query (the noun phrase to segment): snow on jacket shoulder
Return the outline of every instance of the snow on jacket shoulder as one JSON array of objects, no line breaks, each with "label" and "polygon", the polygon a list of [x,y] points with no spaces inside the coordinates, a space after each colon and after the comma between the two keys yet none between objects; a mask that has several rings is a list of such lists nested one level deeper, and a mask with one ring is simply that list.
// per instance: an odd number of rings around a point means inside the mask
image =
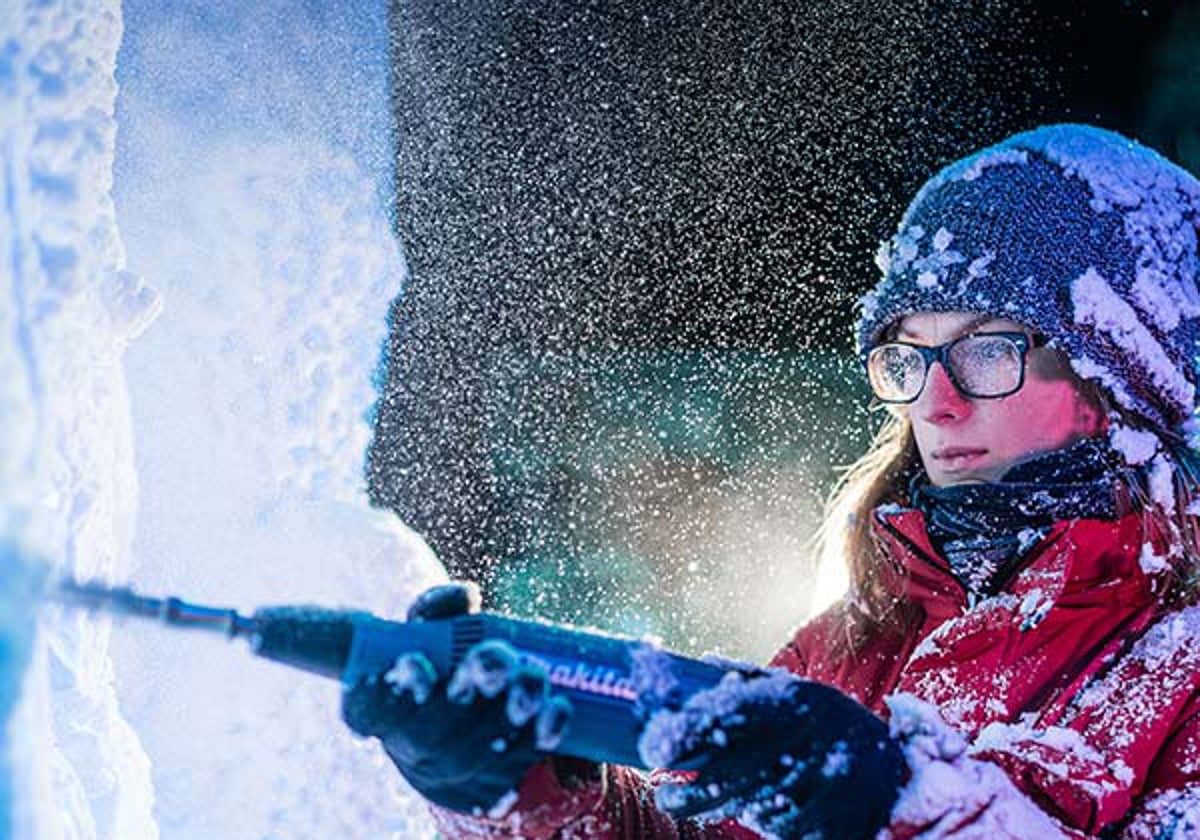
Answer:
[{"label": "snow on jacket shoulder", "polygon": [[[873,638],[853,656],[834,656],[850,618],[847,604],[839,604],[806,624],[771,663],[839,688],[889,719],[914,772],[880,840],[1049,840],[1053,838],[1119,837],[1123,840],[1200,840],[1200,607],[1169,613],[1162,609],[1167,548],[1156,535],[1144,536],[1142,518],[1135,513],[1116,522],[1074,520],[1057,523],[1024,557],[1021,568],[1000,594],[973,604],[929,542],[920,513],[901,511],[878,516],[875,525],[891,562],[882,572],[892,591],[920,607],[924,618],[904,635]],[[548,762],[530,772],[508,817],[498,821],[435,812],[446,840],[525,837],[538,840],[750,840],[758,835],[733,823],[678,823],[653,807],[653,780],[626,768],[607,768],[581,781],[563,783]]]},{"label": "snow on jacket shoulder", "polygon": [[871,640],[856,656],[831,659],[832,641],[845,626],[847,605],[839,604],[802,628],[774,662],[842,689],[885,716],[901,705],[904,721],[892,717],[892,730],[907,742],[906,753],[916,772],[894,813],[890,838],[1019,838],[1053,836],[1040,821],[1051,818],[1059,836],[1200,839],[1200,606],[1167,613],[1162,606],[1168,548],[1156,534],[1145,534],[1142,517],[1134,513],[1116,522],[1074,520],[1057,523],[1027,554],[1019,571],[1000,594],[973,604],[930,545],[919,512],[901,511],[878,516],[875,525],[893,563],[885,572],[888,586],[923,609],[925,619],[903,636]]}]

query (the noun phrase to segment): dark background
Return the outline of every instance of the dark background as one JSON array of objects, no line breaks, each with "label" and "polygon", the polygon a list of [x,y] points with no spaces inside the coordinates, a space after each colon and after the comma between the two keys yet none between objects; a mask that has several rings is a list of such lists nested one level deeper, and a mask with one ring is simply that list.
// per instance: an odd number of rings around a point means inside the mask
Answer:
[{"label": "dark background", "polygon": [[[613,517],[612,504],[597,502],[663,468],[670,510],[695,504],[696,491],[733,484],[747,499],[768,491],[782,464],[811,462],[801,443],[820,455],[800,503],[812,508],[828,488],[831,467],[861,451],[869,420],[850,357],[854,303],[877,279],[872,257],[917,187],[941,165],[1016,131],[1053,121],[1088,121],[1134,136],[1186,165],[1198,161],[1197,5],[1193,3],[891,0],[684,2],[407,2],[393,4],[391,19],[397,162],[395,223],[411,268],[408,289],[396,305],[368,469],[370,495],[425,536],[453,575],[481,579],[494,596],[495,574],[549,545],[539,517],[560,531],[577,516]],[[654,429],[664,416],[689,416],[689,394],[670,385],[681,376],[697,387],[718,382],[703,446],[622,450],[627,473],[604,474],[591,457],[616,425]],[[602,395],[648,403],[629,422],[616,417]],[[798,372],[815,353],[842,358],[842,368],[811,375]],[[646,505],[591,532],[612,535],[637,525]],[[758,453],[753,463],[726,456],[742,432]],[[674,526],[679,539],[697,541],[695,520],[679,513]],[[551,539],[571,557],[592,551],[569,536]],[[819,398],[830,412],[797,420],[804,403]]]}]

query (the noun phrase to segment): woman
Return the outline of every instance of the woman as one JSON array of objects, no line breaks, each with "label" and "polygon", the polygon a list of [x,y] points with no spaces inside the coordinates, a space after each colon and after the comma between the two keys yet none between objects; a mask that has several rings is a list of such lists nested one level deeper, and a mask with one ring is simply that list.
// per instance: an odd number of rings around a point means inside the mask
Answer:
[{"label": "woman", "polygon": [[[679,709],[661,709],[649,719],[642,754],[662,766],[690,759],[698,773],[644,779],[628,770],[543,757],[568,720],[538,673],[520,665],[503,645],[477,648],[444,687],[418,657],[402,661],[386,680],[365,681],[346,692],[344,715],[356,732],[379,736],[402,773],[432,801],[445,837],[624,838],[870,838],[1200,838],[1200,607],[1192,606],[1200,551],[1195,518],[1198,481],[1188,437],[1195,405],[1200,294],[1196,286],[1200,183],[1152,152],[1110,132],[1067,124],[1020,134],[946,168],[922,188],[878,260],[885,277],[863,302],[858,341],[874,392],[893,412],[870,451],[849,473],[831,508],[825,535],[848,559],[852,586],[843,600],[799,630],[771,664],[786,669],[734,677]],[[470,608],[467,589],[433,591],[414,607],[418,618]]]}]

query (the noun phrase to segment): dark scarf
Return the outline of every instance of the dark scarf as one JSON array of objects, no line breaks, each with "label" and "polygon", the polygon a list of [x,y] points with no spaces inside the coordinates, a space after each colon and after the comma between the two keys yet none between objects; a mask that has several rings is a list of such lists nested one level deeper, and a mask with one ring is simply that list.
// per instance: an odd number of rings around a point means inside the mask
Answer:
[{"label": "dark scarf", "polygon": [[1042,454],[1012,467],[995,483],[969,484],[941,487],[932,486],[923,470],[909,483],[911,506],[923,513],[931,543],[948,561],[955,575],[973,595],[992,595],[1003,586],[1026,551],[1046,534],[1051,524],[1064,519],[1083,518],[1114,520],[1132,508],[1127,488],[1133,474],[1105,436],[1086,439],[1064,449]]}]

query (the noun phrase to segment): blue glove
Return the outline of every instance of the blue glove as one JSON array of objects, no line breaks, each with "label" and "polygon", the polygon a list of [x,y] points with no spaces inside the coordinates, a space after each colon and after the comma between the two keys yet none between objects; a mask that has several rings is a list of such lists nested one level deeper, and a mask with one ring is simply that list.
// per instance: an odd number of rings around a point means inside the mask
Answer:
[{"label": "blue glove", "polygon": [[[379,738],[388,756],[413,788],[435,804],[461,813],[502,815],[515,799],[513,793],[528,770],[558,744],[570,719],[570,706],[565,699],[552,697],[543,669],[520,662],[514,649],[505,642],[487,641],[473,647],[448,679],[440,679],[428,658],[418,652],[401,656],[389,671],[368,675],[343,689],[342,718],[357,735]],[[443,619],[478,611],[478,591],[472,586],[452,584],[432,588],[421,595],[409,611],[408,621]]]},{"label": "blue glove", "polygon": [[679,710],[663,709],[651,715],[638,746],[650,766],[690,766],[699,772],[690,784],[664,784],[655,792],[658,807],[678,818],[735,819],[767,836],[784,840],[809,836],[853,840],[873,837],[887,823],[907,771],[906,761],[883,721],[857,702],[833,688],[780,672],[755,674],[730,673],[717,687],[693,696]]}]

